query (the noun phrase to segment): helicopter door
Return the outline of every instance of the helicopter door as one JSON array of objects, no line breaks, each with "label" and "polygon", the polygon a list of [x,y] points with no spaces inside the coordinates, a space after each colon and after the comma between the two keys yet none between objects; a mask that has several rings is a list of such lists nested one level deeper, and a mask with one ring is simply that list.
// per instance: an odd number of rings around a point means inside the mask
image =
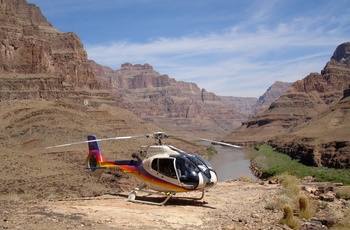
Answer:
[{"label": "helicopter door", "polygon": [[189,160],[185,158],[179,157],[177,158],[176,159],[176,166],[178,173],[179,179],[183,186],[187,189],[195,189],[199,184],[199,174],[198,176],[199,171],[197,167]]},{"label": "helicopter door", "polygon": [[177,178],[174,165],[174,158],[157,158],[152,161],[152,166],[151,164],[152,169],[156,171],[165,176],[175,179],[177,179]]}]

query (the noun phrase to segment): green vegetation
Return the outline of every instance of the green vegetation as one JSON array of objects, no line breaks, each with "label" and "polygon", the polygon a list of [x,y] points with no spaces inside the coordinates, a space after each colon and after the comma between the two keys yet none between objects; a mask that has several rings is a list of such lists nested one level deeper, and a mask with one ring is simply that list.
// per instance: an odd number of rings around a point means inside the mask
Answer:
[{"label": "green vegetation", "polygon": [[282,186],[281,185],[281,190],[277,193],[277,197],[276,197],[268,202],[265,208],[267,209],[274,210],[283,209],[283,207],[287,204],[296,209],[298,208],[298,203],[299,197],[301,190],[301,183],[299,179],[294,176],[292,176],[287,173],[283,173],[283,174],[276,176],[275,178]]},{"label": "green vegetation", "polygon": [[[301,184],[300,179],[287,173],[284,173],[273,178],[278,180],[281,185],[281,190],[277,193],[275,197],[268,201],[265,208],[271,210],[283,210],[284,213],[283,218],[280,219],[279,223],[288,226],[293,229],[300,229],[301,219],[310,219],[316,211],[316,204],[314,201],[301,191]],[[298,214],[296,217],[294,213]]]},{"label": "green vegetation", "polygon": [[300,229],[301,224],[299,219],[295,218],[293,214],[293,210],[291,206],[287,204],[283,207],[284,214],[283,218],[278,222],[281,224],[286,225],[293,229]]},{"label": "green vegetation", "polygon": [[210,147],[206,155],[208,158],[209,158],[219,153],[218,152],[213,146],[210,146]]},{"label": "green vegetation", "polygon": [[310,211],[309,204],[309,199],[305,194],[301,194],[299,197],[299,206],[300,210],[299,217],[300,219],[304,218],[307,219],[311,219],[312,216]]},{"label": "green vegetation", "polygon": [[350,185],[350,169],[337,169],[322,167],[313,167],[307,166],[302,164],[296,160],[292,160],[288,155],[276,152],[269,145],[263,145],[258,148],[259,149],[256,155],[252,160],[252,163],[262,171],[264,177],[268,178],[269,177],[276,176],[284,173],[288,173],[299,178],[310,176],[315,177],[318,181],[323,182],[327,181],[332,182],[340,182],[346,185]]}]

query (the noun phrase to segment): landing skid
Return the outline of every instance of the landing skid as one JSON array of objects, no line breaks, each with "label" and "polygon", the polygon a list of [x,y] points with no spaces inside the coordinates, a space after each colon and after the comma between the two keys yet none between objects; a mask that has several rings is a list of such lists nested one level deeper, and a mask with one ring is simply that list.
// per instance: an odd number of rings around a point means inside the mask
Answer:
[{"label": "landing skid", "polygon": [[198,200],[202,200],[204,197],[205,192],[206,191],[202,190],[202,193],[200,197],[177,197],[183,199]]},{"label": "landing skid", "polygon": [[138,192],[143,192],[148,194],[149,195],[154,195],[152,194],[159,195],[164,195],[164,193],[145,190],[146,186],[147,185],[143,184],[137,187],[129,193],[128,200],[128,201],[136,203],[141,203],[153,205],[163,206],[175,193],[171,193],[171,192],[165,194],[166,197],[164,201],[157,203],[159,202],[155,202],[140,200],[136,199],[137,193]]},{"label": "landing skid", "polygon": [[[155,192],[143,189],[146,188],[146,185],[141,185],[130,192],[127,200],[130,202],[147,204],[154,205],[163,206],[170,198],[176,194],[177,193],[171,192],[163,193],[159,192]],[[136,199],[137,197],[137,192],[143,192],[148,194],[149,195],[161,195],[165,196],[165,199],[161,202],[157,202],[147,201]],[[180,197],[178,198],[186,199],[199,200],[203,199],[205,191],[203,189],[201,196],[196,198],[188,197]]]}]

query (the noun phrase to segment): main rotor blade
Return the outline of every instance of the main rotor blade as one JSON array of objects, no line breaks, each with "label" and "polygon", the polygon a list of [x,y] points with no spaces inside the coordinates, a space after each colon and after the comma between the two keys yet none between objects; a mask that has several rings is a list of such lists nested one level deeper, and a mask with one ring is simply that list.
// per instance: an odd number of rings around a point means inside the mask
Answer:
[{"label": "main rotor blade", "polygon": [[194,146],[196,146],[198,145],[194,142],[186,140],[185,139],[170,135],[170,136],[167,137],[169,138],[183,142]]},{"label": "main rotor blade", "polygon": [[244,148],[241,146],[235,145],[223,142],[215,141],[207,139],[201,138],[197,138],[197,139],[210,142],[215,143],[221,145],[227,146],[229,147],[240,148]]},{"label": "main rotor blade", "polygon": [[56,148],[60,147],[64,147],[74,145],[83,144],[93,142],[99,141],[114,140],[130,139],[137,138],[149,138],[149,136],[147,133],[146,135],[138,136],[131,136],[119,137],[103,138],[94,140],[90,140],[86,141],[78,142],[64,144],[53,146],[46,147],[46,149]]}]

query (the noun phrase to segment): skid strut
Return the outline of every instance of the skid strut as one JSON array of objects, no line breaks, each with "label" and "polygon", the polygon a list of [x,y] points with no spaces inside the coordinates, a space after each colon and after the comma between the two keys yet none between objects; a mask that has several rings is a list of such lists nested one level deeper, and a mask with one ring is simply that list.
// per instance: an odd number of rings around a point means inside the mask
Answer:
[{"label": "skid strut", "polygon": [[183,199],[198,200],[202,200],[204,198],[205,192],[206,191],[202,190],[202,193],[200,197],[176,197],[179,198]]},{"label": "skid strut", "polygon": [[[173,193],[169,192],[164,194],[164,193],[148,191],[146,190],[135,188],[135,190],[133,190],[129,193],[128,200],[128,201],[136,203],[141,203],[155,205],[162,206],[176,193]],[[141,192],[148,193],[148,195],[156,194],[157,195],[165,195],[165,199],[161,202],[156,202],[140,200],[136,199],[137,193],[137,192]]]}]

